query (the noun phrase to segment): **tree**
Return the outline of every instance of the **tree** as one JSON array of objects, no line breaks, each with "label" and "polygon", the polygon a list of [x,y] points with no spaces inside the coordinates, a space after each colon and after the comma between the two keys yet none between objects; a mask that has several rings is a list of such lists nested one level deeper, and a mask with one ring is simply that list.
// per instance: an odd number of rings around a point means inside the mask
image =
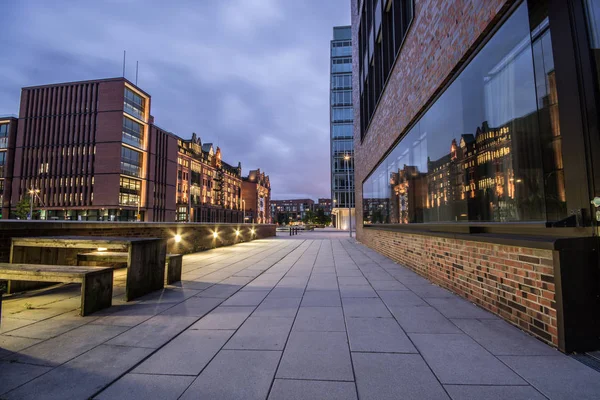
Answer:
[{"label": "tree", "polygon": [[283,213],[277,213],[277,224],[280,225],[284,225],[286,221],[286,215]]},{"label": "tree", "polygon": [[15,216],[20,219],[26,219],[29,215],[30,209],[30,205],[31,197],[28,195],[24,195],[21,200],[16,204],[14,212]]},{"label": "tree", "polygon": [[310,210],[308,210],[305,214],[302,220],[305,223],[313,223],[315,216],[314,212]]}]

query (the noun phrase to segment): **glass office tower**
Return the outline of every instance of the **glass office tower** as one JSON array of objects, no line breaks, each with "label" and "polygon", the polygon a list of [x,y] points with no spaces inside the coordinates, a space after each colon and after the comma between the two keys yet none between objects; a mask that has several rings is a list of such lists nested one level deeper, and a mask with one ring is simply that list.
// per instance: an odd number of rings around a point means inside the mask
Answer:
[{"label": "glass office tower", "polygon": [[333,39],[331,43],[330,121],[331,163],[331,179],[332,213],[334,217],[334,222],[337,228],[347,230],[350,222],[348,216],[352,215],[352,230],[355,226],[354,211],[355,204],[353,126],[352,83],[352,53],[351,30],[350,26],[333,27]]}]

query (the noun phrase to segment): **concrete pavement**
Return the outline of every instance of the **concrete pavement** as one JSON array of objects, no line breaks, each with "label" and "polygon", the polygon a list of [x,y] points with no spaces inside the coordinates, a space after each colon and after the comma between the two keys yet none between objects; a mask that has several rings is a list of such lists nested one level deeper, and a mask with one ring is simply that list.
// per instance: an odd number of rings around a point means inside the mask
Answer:
[{"label": "concrete pavement", "polygon": [[123,275],[117,273],[114,307],[88,317],[77,317],[78,285],[62,285],[38,295],[6,300],[0,338],[0,398],[123,399],[463,399],[600,399],[600,373],[534,339],[511,325],[348,238],[348,232],[322,232],[316,231],[241,244],[184,257],[184,280],[179,284],[129,303],[122,303]]}]

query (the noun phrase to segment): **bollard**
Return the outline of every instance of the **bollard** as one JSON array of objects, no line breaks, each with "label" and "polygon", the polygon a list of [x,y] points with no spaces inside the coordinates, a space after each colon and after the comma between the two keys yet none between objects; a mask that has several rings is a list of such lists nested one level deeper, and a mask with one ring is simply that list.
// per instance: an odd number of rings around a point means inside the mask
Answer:
[{"label": "bollard", "polygon": [[289,227],[290,236],[292,236],[292,226]]}]

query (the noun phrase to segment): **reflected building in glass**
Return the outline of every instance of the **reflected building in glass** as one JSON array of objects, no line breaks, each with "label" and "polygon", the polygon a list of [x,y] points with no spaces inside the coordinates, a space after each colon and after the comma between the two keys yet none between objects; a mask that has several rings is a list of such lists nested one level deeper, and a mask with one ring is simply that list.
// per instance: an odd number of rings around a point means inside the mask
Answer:
[{"label": "reflected building in glass", "polygon": [[330,66],[331,70],[330,95],[330,125],[331,183],[332,213],[334,217],[334,223],[337,228],[345,230],[349,228],[349,221],[348,216],[352,215],[352,227],[355,227],[354,211],[355,205],[354,180],[353,106],[352,99],[352,53],[351,30],[350,26],[333,27],[333,38],[330,49],[331,59]]},{"label": "reflected building in glass", "polygon": [[600,350],[600,281],[598,277],[600,232],[600,2],[596,0],[455,0],[352,0],[353,85],[354,103],[356,207],[362,214],[357,227],[357,240],[439,285],[496,314],[543,341],[565,351]]}]

